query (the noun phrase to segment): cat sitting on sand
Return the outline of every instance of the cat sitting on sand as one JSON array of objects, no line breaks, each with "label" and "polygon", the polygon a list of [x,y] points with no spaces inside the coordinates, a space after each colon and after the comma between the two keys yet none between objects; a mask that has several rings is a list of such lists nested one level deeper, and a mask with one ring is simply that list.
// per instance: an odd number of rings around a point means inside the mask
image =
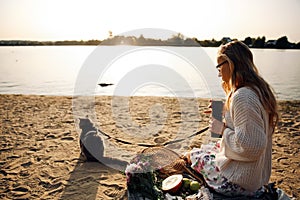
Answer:
[{"label": "cat sitting on sand", "polygon": [[83,130],[82,131],[80,135],[80,142],[81,156],[87,161],[97,161],[101,162],[101,159],[103,159],[104,151],[104,145],[102,140],[97,130],[94,126],[94,125],[90,120],[89,118],[79,118],[79,128]]},{"label": "cat sitting on sand", "polygon": [[97,129],[89,118],[88,117],[86,118],[79,118],[79,128],[82,129],[80,136],[80,143],[81,155],[85,160],[86,161],[99,162],[108,166],[112,168],[117,169],[121,171],[125,169],[128,163],[126,161],[122,161],[117,159],[106,157],[104,155],[104,145],[103,141],[101,137],[101,134],[106,136],[110,139],[109,135],[106,134]]}]

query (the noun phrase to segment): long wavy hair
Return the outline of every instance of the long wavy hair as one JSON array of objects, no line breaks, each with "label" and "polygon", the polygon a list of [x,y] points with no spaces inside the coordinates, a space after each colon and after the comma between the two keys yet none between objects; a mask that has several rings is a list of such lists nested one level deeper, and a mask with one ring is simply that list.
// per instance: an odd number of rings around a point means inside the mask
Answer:
[{"label": "long wavy hair", "polygon": [[228,61],[230,73],[230,78],[229,82],[223,83],[223,87],[227,95],[227,98],[225,104],[225,109],[229,109],[230,102],[232,94],[238,89],[242,87],[249,87],[254,90],[260,99],[263,106],[269,115],[269,123],[274,129],[278,121],[277,102],[271,87],[260,75],[253,61],[253,55],[248,46],[243,43],[239,41],[233,41],[221,46],[218,54],[218,58],[224,59]]}]

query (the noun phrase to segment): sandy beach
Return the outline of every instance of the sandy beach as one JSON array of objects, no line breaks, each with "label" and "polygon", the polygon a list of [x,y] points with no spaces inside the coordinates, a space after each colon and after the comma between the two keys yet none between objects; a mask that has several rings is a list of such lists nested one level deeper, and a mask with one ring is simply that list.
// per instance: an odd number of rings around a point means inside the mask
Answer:
[{"label": "sandy beach", "polygon": [[[91,162],[83,162],[80,156],[78,118],[83,117],[88,113],[97,128],[113,137],[136,144],[140,143],[155,144],[159,145],[176,138],[180,135],[186,136],[192,134],[208,125],[209,116],[202,114],[209,102],[205,99],[197,99],[197,109],[193,99],[181,99],[162,97],[130,97],[132,98],[103,96],[95,98],[95,103],[90,105],[82,103],[82,108],[77,108],[77,112],[73,110],[74,106],[72,97],[58,96],[9,95],[0,95],[0,113],[1,117],[0,130],[1,143],[0,156],[0,199],[118,199],[126,199],[126,178],[123,173],[99,163]],[[272,174],[270,182],[275,182],[277,187],[281,188],[291,197],[300,198],[300,158],[299,154],[300,142],[300,101],[279,101],[280,121],[273,137],[273,161]],[[136,152],[140,151],[145,147],[108,140],[106,144],[107,149],[105,156],[128,161]],[[203,135],[196,136],[187,143],[179,147],[181,151],[185,151],[195,146],[199,146],[208,139]]]}]

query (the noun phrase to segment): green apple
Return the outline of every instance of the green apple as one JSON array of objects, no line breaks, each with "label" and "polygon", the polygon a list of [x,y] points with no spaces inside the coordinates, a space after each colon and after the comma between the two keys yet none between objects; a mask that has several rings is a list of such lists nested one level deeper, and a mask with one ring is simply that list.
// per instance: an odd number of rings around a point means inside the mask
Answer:
[{"label": "green apple", "polygon": [[191,180],[187,178],[183,178],[183,187],[187,189],[188,188],[190,187]]},{"label": "green apple", "polygon": [[200,188],[200,183],[197,181],[191,181],[190,184],[190,190],[194,192],[198,191]]}]

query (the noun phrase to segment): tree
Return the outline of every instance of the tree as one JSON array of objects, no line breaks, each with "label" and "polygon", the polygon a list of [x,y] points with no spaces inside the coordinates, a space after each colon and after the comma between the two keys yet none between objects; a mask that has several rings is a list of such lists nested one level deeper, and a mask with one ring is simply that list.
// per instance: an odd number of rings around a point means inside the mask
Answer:
[{"label": "tree", "polygon": [[242,41],[248,46],[252,46],[253,40],[251,37],[248,37],[244,39],[246,40]]},{"label": "tree", "polygon": [[288,40],[286,36],[282,36],[284,37],[279,38],[276,43],[276,46],[274,47],[281,49],[286,49],[290,46]]},{"label": "tree", "polygon": [[255,41],[254,39],[253,46],[255,48],[263,48],[265,45],[265,41],[266,39],[264,35],[262,38],[258,37]]}]

